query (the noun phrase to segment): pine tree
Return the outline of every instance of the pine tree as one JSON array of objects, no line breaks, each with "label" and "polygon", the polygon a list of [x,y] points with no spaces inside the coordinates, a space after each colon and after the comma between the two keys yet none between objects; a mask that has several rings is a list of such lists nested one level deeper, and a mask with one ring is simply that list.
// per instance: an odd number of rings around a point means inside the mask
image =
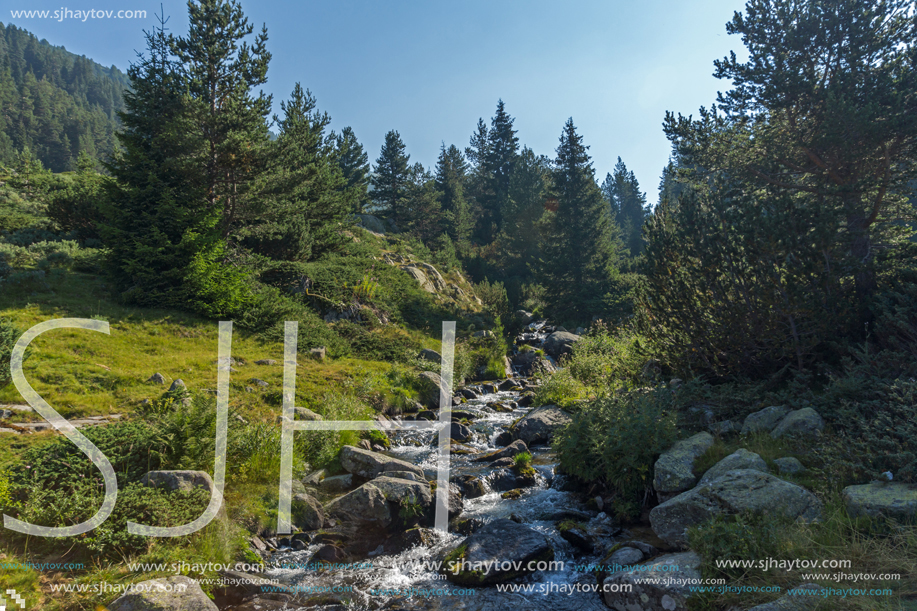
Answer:
[{"label": "pine tree", "polygon": [[609,292],[613,290],[621,244],[616,235],[616,229],[608,213],[607,204],[595,182],[591,160],[571,118],[567,122],[561,137],[552,174],[552,194],[556,201],[556,210],[546,212],[539,225],[541,236],[541,255],[537,267],[540,284],[548,288],[545,298],[553,314],[561,319],[581,321],[605,311]]},{"label": "pine tree", "polygon": [[501,240],[504,247],[507,275],[525,277],[530,275],[530,266],[534,264],[538,257],[538,233],[537,224],[544,212],[545,196],[550,184],[550,160],[543,156],[536,156],[531,149],[525,146],[517,159],[512,173],[507,201],[502,212],[503,224]]},{"label": "pine tree", "polygon": [[316,257],[339,246],[344,239],[342,230],[349,222],[352,206],[345,178],[336,152],[337,138],[325,132],[331,117],[316,110],[316,99],[297,82],[289,100],[280,103],[284,116],[274,118],[281,131],[271,147],[269,165],[264,181],[265,185],[252,208],[251,218],[239,232],[244,244],[256,252],[278,260],[301,261]]},{"label": "pine tree", "polygon": [[439,195],[447,231],[452,241],[458,243],[460,250],[468,244],[473,227],[473,220],[470,206],[465,196],[466,174],[469,168],[462,153],[454,144],[447,149],[443,143],[437,163],[435,175],[435,186]]},{"label": "pine tree", "polygon": [[434,178],[419,162],[410,167],[409,176],[409,181],[398,222],[408,231],[425,243],[429,244],[442,233],[442,219],[440,203],[436,191]]},{"label": "pine tree", "polygon": [[237,0],[194,0],[188,4],[190,22],[188,36],[174,39],[174,50],[181,63],[182,74],[190,93],[197,134],[206,142],[208,150],[203,170],[207,181],[206,197],[209,205],[221,214],[220,232],[223,237],[229,237],[235,228],[237,219],[244,216],[245,207],[251,203],[252,184],[262,170],[263,154],[269,140],[267,121],[272,99],[262,92],[253,96],[252,89],[264,84],[271,55],[266,49],[267,33],[264,26],[251,45],[244,41],[253,31]]},{"label": "pine tree", "polygon": [[110,270],[126,301],[145,305],[166,306],[184,306],[188,295],[186,281],[192,262],[202,253],[215,253],[221,248],[215,229],[220,217],[207,204],[207,184],[200,169],[206,154],[187,112],[184,84],[178,71],[165,30],[163,20],[154,32],[145,32],[148,50],[127,71],[133,88],[125,95],[126,111],[119,114],[124,130],[117,135],[123,151],[106,166],[116,183],[103,207],[99,229],[110,255]]},{"label": "pine tree", "polygon": [[411,178],[408,164],[410,156],[405,153],[405,146],[396,130],[387,132],[379,157],[376,162],[371,180],[372,190],[370,196],[376,208],[382,213],[388,216],[398,224],[404,221],[404,207]]},{"label": "pine tree", "polygon": [[503,222],[502,211],[506,209],[512,171],[518,154],[518,139],[513,128],[513,119],[505,110],[504,104],[501,98],[498,102],[496,113],[491,122],[491,127],[487,133],[487,147],[484,155],[485,189],[482,203],[482,215],[480,220],[481,238],[487,242],[492,241],[500,230]]},{"label": "pine tree", "polygon": [[613,174],[608,174],[602,187],[604,193],[609,202],[612,217],[620,229],[622,240],[632,256],[639,255],[643,248],[642,229],[648,213],[645,194],[640,191],[639,183],[632,171],[628,170],[619,156]]},{"label": "pine tree", "polygon": [[335,138],[335,155],[346,182],[346,197],[352,204],[353,212],[362,213],[369,202],[368,191],[370,168],[368,156],[353,132],[352,128],[348,126],[343,129],[340,135]]},{"label": "pine tree", "polygon": [[465,195],[469,203],[476,236],[480,236],[481,221],[483,214],[483,202],[485,201],[488,187],[486,161],[488,154],[489,141],[488,136],[488,129],[483,119],[479,118],[475,131],[470,138],[469,147],[465,147],[465,156],[471,165]]}]

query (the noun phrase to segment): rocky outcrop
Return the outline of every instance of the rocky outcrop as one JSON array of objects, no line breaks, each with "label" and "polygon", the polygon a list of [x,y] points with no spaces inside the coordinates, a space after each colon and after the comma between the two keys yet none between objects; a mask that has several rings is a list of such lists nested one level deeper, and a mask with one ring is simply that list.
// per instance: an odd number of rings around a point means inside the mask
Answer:
[{"label": "rocky outcrop", "polygon": [[769,472],[766,462],[759,455],[742,448],[721,460],[704,473],[698,484],[703,485],[719,477],[729,471],[740,469],[750,469],[763,472]]},{"label": "rocky outcrop", "polygon": [[694,473],[694,464],[697,458],[703,454],[713,445],[714,439],[709,433],[701,432],[687,439],[675,443],[672,448],[661,454],[654,467],[654,488],[663,500],[693,487],[697,483],[697,478]]},{"label": "rocky outcrop", "polygon": [[371,485],[379,489],[387,501],[398,504],[404,500],[421,505],[425,509],[432,507],[433,497],[429,484],[425,481],[413,481],[384,476],[379,476],[366,485]]},{"label": "rocky outcrop", "polygon": [[304,493],[293,494],[291,501],[291,511],[292,523],[301,530],[318,530],[322,528],[324,524],[324,510],[322,506],[315,498],[308,494]]},{"label": "rocky outcrop", "polygon": [[679,547],[687,545],[686,532],[689,527],[696,526],[719,514],[733,515],[745,512],[777,514],[793,519],[817,520],[822,514],[822,504],[812,493],[803,488],[780,479],[772,475],[751,469],[741,469],[727,472],[715,480],[678,495],[659,505],[650,512],[650,521],[653,531],[670,546]]},{"label": "rocky outcrop", "polygon": [[203,591],[197,581],[184,576],[179,575],[165,578],[149,580],[136,584],[133,591],[123,595],[107,606],[109,611],[173,611],[177,609],[184,611],[218,611],[218,607]]},{"label": "rocky outcrop", "polygon": [[174,491],[189,491],[195,489],[202,489],[212,492],[214,488],[214,484],[209,474],[203,471],[181,470],[166,470],[164,471],[152,471],[145,474],[140,481],[142,485]]},{"label": "rocky outcrop", "polygon": [[392,517],[387,500],[383,492],[372,484],[367,483],[352,491],[327,503],[324,508],[326,515],[356,526],[386,527],[392,523]]},{"label": "rocky outcrop", "polygon": [[485,585],[505,582],[511,579],[534,572],[540,562],[547,562],[554,559],[554,551],[545,536],[531,528],[508,519],[497,519],[485,525],[463,541],[446,556],[443,563],[443,570],[448,580],[458,584],[471,585]]},{"label": "rocky outcrop", "polygon": [[[694,551],[661,556],[637,569],[613,574],[604,580],[605,588],[603,595],[606,605],[617,611],[684,611],[686,607],[690,584],[685,582],[701,579],[700,565],[702,560]],[[629,586],[626,591],[620,591],[622,586]],[[655,583],[648,583],[651,579]]]},{"label": "rocky outcrop", "polygon": [[823,419],[813,408],[804,408],[803,409],[792,411],[772,430],[771,435],[775,439],[788,436],[803,438],[810,438],[820,436],[825,426]]},{"label": "rocky outcrop", "polygon": [[373,479],[389,471],[405,471],[413,473],[423,480],[425,480],[423,470],[408,462],[392,458],[379,453],[351,446],[344,446],[340,453],[340,460],[342,467],[350,473],[366,479]]},{"label": "rocky outcrop", "polygon": [[786,406],[770,406],[749,415],[745,419],[740,434],[745,435],[757,433],[771,432],[790,411]]},{"label": "rocky outcrop", "polygon": [[867,516],[872,517],[885,517],[905,521],[914,519],[917,514],[917,485],[912,484],[885,482],[875,482],[865,485],[848,486],[843,491],[843,497],[845,501],[848,514],[853,517]]},{"label": "rocky outcrop", "polygon": [[580,338],[580,336],[564,331],[555,331],[546,338],[544,342],[544,349],[548,354],[556,359],[572,352],[573,346]]},{"label": "rocky outcrop", "polygon": [[572,420],[569,414],[555,405],[547,405],[535,409],[530,412],[512,427],[511,431],[515,439],[524,441],[527,446],[550,443],[556,430],[569,424]]}]

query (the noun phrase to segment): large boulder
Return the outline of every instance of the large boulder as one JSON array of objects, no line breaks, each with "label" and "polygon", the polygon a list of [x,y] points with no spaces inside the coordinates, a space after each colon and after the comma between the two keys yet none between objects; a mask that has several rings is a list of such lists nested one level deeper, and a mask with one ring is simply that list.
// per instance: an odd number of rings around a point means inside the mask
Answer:
[{"label": "large boulder", "polygon": [[803,409],[792,411],[772,430],[771,435],[775,439],[787,436],[806,438],[819,437],[824,428],[825,424],[821,416],[813,408],[803,408]]},{"label": "large boulder", "polygon": [[151,471],[142,476],[140,483],[146,486],[165,489],[171,491],[190,491],[196,489],[202,489],[212,492],[214,488],[214,484],[209,474],[203,471],[183,470],[166,470],[162,471]]},{"label": "large boulder", "polygon": [[766,463],[759,455],[742,448],[721,460],[703,474],[698,484],[703,485],[719,477],[729,471],[740,469],[751,469],[767,473],[769,470]]},{"label": "large boulder", "polygon": [[690,594],[689,586],[702,578],[700,570],[701,559],[695,552],[685,552],[660,556],[651,562],[628,571],[615,573],[604,580],[603,597],[607,606],[618,611],[682,611],[686,609],[686,600]]},{"label": "large boulder", "polygon": [[302,530],[318,530],[322,528],[324,524],[324,510],[322,506],[315,498],[308,494],[304,493],[297,493],[292,496],[291,501],[291,511],[292,521],[295,526]]},{"label": "large boulder", "polygon": [[384,235],[386,232],[386,227],[382,220],[375,216],[367,214],[357,214],[358,223],[365,229],[371,232]]},{"label": "large boulder", "polygon": [[118,598],[107,607],[109,611],[173,611],[177,609],[184,611],[218,611],[218,607],[203,591],[198,582],[185,576],[178,575],[164,578],[150,580],[134,584],[134,589]]},{"label": "large boulder", "polygon": [[556,368],[550,360],[533,350],[528,350],[517,353],[513,358],[512,363],[521,376],[528,377],[551,374],[555,372]]},{"label": "large boulder", "polygon": [[377,527],[385,527],[391,524],[392,518],[387,499],[382,491],[371,483],[367,483],[352,491],[327,503],[324,508],[326,515],[350,524]]},{"label": "large boulder", "polygon": [[343,468],[350,473],[366,479],[372,479],[386,472],[395,471],[405,471],[413,473],[423,480],[425,479],[423,470],[413,464],[375,452],[351,446],[344,446],[340,453],[340,461]]},{"label": "large boulder", "polygon": [[511,431],[515,439],[524,441],[527,446],[550,443],[556,430],[569,424],[572,420],[569,414],[555,405],[547,405],[535,409],[530,412],[513,426]]},{"label": "large boulder", "polygon": [[564,331],[555,331],[544,340],[544,349],[548,354],[556,359],[572,352],[573,344],[579,340],[580,336]]},{"label": "large boulder", "polygon": [[654,488],[663,500],[693,487],[697,483],[697,478],[694,474],[694,464],[697,458],[706,452],[714,444],[714,438],[708,432],[701,432],[687,439],[677,442],[668,450],[661,454],[654,467]]},{"label": "large boulder", "polygon": [[443,572],[452,583],[478,586],[499,583],[539,570],[539,562],[545,563],[554,559],[554,551],[547,538],[536,530],[508,519],[497,519],[485,525],[467,538],[443,558]]},{"label": "large boulder", "polygon": [[431,409],[436,409],[440,407],[440,393],[445,393],[445,396],[451,398],[452,394],[451,389],[443,381],[439,374],[427,371],[419,373],[419,377],[423,386],[420,399],[425,406]]},{"label": "large boulder", "polygon": [[441,364],[442,360],[442,356],[437,352],[431,349],[427,349],[425,348],[420,351],[418,358],[438,364]]},{"label": "large boulder", "polygon": [[751,469],[741,469],[727,472],[715,480],[678,495],[659,505],[650,512],[650,521],[653,531],[664,541],[675,548],[687,545],[686,532],[689,527],[696,526],[720,514],[732,515],[747,512],[766,514],[779,514],[792,519],[817,520],[822,514],[822,504],[812,493],[805,489],[766,473]]},{"label": "large boulder", "polygon": [[849,486],[843,490],[843,495],[846,505],[848,514],[853,517],[867,516],[874,517],[886,517],[905,521],[914,519],[917,514],[917,485],[901,483],[881,482],[875,482],[870,484]]},{"label": "large boulder", "polygon": [[770,406],[751,414],[745,418],[741,431],[742,436],[755,433],[763,433],[772,431],[790,411],[786,406]]},{"label": "large boulder", "polygon": [[404,499],[420,505],[425,509],[431,508],[433,499],[429,484],[425,481],[413,481],[385,476],[379,476],[366,485],[371,485],[379,489],[387,501],[398,504]]}]

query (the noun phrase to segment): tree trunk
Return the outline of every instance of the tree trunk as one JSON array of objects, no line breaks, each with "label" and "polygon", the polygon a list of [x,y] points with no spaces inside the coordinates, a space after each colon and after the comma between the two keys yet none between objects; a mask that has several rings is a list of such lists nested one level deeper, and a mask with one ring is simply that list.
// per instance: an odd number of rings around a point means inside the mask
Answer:
[{"label": "tree trunk", "polygon": [[848,232],[850,239],[850,252],[854,269],[854,284],[860,323],[864,325],[871,322],[872,317],[869,305],[871,299],[877,287],[875,272],[872,266],[873,250],[866,216],[861,213],[855,213],[848,216],[847,223]]}]

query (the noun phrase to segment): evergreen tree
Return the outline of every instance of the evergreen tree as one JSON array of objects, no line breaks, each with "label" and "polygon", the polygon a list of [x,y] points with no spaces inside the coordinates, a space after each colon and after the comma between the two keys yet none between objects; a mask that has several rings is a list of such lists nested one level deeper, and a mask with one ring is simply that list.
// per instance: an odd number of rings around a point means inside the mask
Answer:
[{"label": "evergreen tree", "polygon": [[396,130],[387,132],[379,157],[376,162],[371,180],[372,189],[370,196],[376,208],[399,224],[404,220],[404,207],[411,178],[408,164],[410,156],[405,153],[405,146]]},{"label": "evergreen tree", "polygon": [[545,156],[537,156],[529,147],[525,147],[517,158],[511,177],[508,196],[502,213],[503,227],[501,234],[508,275],[525,277],[530,275],[529,267],[534,264],[538,256],[538,235],[537,224],[544,212],[545,196],[550,184],[550,162]]},{"label": "evergreen tree", "polygon": [[181,63],[181,70],[192,101],[190,108],[195,120],[197,135],[206,142],[208,152],[203,168],[207,184],[206,198],[210,207],[221,212],[220,232],[224,238],[230,236],[252,199],[252,184],[261,171],[269,134],[266,120],[271,106],[271,98],[262,92],[253,96],[252,89],[264,84],[271,55],[266,49],[267,33],[264,26],[251,46],[245,40],[253,31],[237,0],[192,0],[189,4],[189,35],[174,40],[174,50]]},{"label": "evergreen tree", "polygon": [[369,202],[368,191],[370,168],[368,156],[357,139],[352,129],[348,126],[343,129],[340,135],[335,138],[335,155],[346,182],[345,189],[347,198],[352,204],[353,212],[362,213]]},{"label": "evergreen tree", "polygon": [[99,230],[110,253],[110,271],[127,302],[163,307],[187,305],[188,292],[186,281],[196,257],[204,253],[214,255],[222,248],[214,230],[220,218],[207,204],[207,184],[200,169],[206,153],[187,113],[184,84],[176,66],[162,20],[159,29],[146,33],[147,51],[127,71],[133,88],[125,94],[126,111],[119,115],[125,129],[117,135],[123,151],[106,166],[115,180],[108,202],[104,202]]},{"label": "evergreen tree", "polygon": [[429,244],[442,233],[441,219],[442,219],[440,203],[436,193],[434,177],[420,163],[416,163],[409,170],[409,180],[398,223],[404,228],[425,243]]},{"label": "evergreen tree", "polygon": [[460,244],[460,249],[469,242],[473,226],[473,220],[470,206],[465,196],[466,174],[468,170],[468,165],[461,151],[453,144],[447,149],[443,143],[437,163],[435,175],[435,186],[439,195],[447,231],[452,241]]},{"label": "evergreen tree", "polygon": [[505,110],[504,104],[501,98],[498,102],[496,113],[491,122],[491,127],[487,134],[487,147],[483,157],[483,163],[485,175],[485,188],[481,204],[482,214],[480,221],[480,236],[486,242],[492,241],[502,227],[502,213],[507,205],[511,176],[518,152],[518,139],[513,128],[513,119]]},{"label": "evergreen tree", "polygon": [[581,321],[606,310],[610,293],[613,289],[621,245],[604,199],[595,181],[591,160],[571,118],[567,122],[561,137],[552,174],[552,194],[556,201],[556,210],[546,212],[539,225],[541,236],[541,255],[537,268],[540,283],[549,288],[545,297],[553,314],[561,319]]},{"label": "evergreen tree", "polygon": [[465,147],[465,156],[470,164],[465,195],[470,207],[475,235],[479,237],[480,233],[481,221],[483,214],[483,206],[488,188],[488,177],[486,164],[489,144],[488,129],[483,119],[479,118],[475,131],[470,138],[469,147]]},{"label": "evergreen tree", "polygon": [[336,148],[338,140],[325,132],[331,117],[316,110],[316,99],[297,82],[289,101],[281,102],[284,118],[274,117],[281,131],[270,149],[270,157],[265,184],[252,208],[251,218],[239,232],[244,244],[255,252],[278,260],[301,261],[316,257],[335,248],[344,241],[342,230],[349,222],[352,206],[346,180],[340,166]]},{"label": "evergreen tree", "polygon": [[111,179],[95,171],[95,162],[85,152],[81,152],[77,161],[77,173],[66,184],[63,188],[57,189],[50,194],[47,209],[47,215],[62,231],[75,233],[80,240],[99,238],[98,227],[100,220],[100,207],[104,205],[103,200],[111,188]]},{"label": "evergreen tree", "polygon": [[639,255],[643,248],[642,235],[642,229],[648,213],[645,194],[640,191],[639,183],[632,171],[628,170],[619,156],[613,174],[608,174],[602,187],[603,192],[608,200],[613,218],[620,229],[622,240],[632,256]]}]

